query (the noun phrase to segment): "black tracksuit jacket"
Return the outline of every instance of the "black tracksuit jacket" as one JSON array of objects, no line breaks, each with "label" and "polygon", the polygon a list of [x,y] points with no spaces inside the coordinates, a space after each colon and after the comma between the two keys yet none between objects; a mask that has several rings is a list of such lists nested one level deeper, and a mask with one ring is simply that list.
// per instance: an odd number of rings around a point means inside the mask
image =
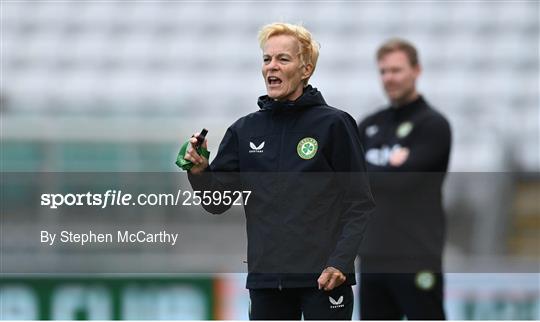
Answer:
[{"label": "black tracksuit jacket", "polygon": [[[388,107],[369,116],[359,123],[359,129],[374,198],[377,203],[377,208],[367,229],[364,241],[361,246],[362,272],[396,272],[401,273],[424,270],[441,271],[441,259],[445,237],[445,223],[441,192],[448,165],[451,145],[451,131],[449,123],[444,116],[430,106],[420,95],[416,100],[398,108]],[[407,160],[398,167],[389,165],[389,158],[392,149],[398,147],[408,148],[410,152]]]},{"label": "black tracksuit jacket", "polygon": [[[245,207],[248,247],[248,269],[247,288],[278,288],[317,287],[317,278],[325,267],[334,266],[347,275],[346,284],[355,284],[354,262],[367,219],[374,206],[367,178],[364,159],[356,123],[352,117],[344,111],[328,106],[317,89],[307,86],[302,96],[295,101],[277,102],[264,95],[258,99],[259,110],[241,118],[228,128],[214,160],[202,175],[188,175],[193,188],[197,190],[251,190],[252,194]],[[300,158],[299,143],[304,138],[314,139],[317,144],[316,153],[310,158]],[[216,214],[226,211],[230,206],[205,206],[206,211]]]}]

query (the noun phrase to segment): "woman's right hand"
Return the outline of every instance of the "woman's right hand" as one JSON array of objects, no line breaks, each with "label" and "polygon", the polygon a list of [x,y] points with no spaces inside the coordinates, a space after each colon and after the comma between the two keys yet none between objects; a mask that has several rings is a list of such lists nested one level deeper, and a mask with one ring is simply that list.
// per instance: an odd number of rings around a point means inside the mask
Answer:
[{"label": "woman's right hand", "polygon": [[[185,154],[184,159],[189,161],[193,163],[193,167],[188,171],[192,174],[199,174],[203,172],[207,168],[209,164],[207,159],[197,153],[195,147],[197,143],[197,138],[200,133],[195,133],[190,139],[190,145]],[[207,149],[207,140],[205,139],[202,145],[203,148]]]}]

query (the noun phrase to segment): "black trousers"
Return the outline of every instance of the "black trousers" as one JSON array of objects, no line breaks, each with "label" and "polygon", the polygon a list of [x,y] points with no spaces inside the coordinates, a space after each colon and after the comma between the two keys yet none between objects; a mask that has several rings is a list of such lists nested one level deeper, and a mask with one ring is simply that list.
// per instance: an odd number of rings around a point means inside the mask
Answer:
[{"label": "black trousers", "polygon": [[303,317],[304,320],[351,320],[352,316],[354,301],[354,297],[351,285],[342,285],[331,291],[318,290],[317,288],[289,288],[280,290],[278,289],[250,289],[250,320],[299,320]]},{"label": "black trousers", "polygon": [[445,315],[443,305],[443,277],[441,273],[420,272],[418,273],[372,273],[362,273],[360,283],[360,314],[361,320],[402,320],[404,316],[409,320],[445,320]]}]

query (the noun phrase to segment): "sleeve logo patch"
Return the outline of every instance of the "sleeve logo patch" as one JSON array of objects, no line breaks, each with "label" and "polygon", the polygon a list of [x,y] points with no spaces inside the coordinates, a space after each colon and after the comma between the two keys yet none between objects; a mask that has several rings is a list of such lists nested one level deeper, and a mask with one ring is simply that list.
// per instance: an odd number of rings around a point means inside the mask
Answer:
[{"label": "sleeve logo patch", "polygon": [[299,142],[297,146],[297,152],[301,159],[307,160],[310,159],[314,157],[318,149],[318,143],[315,139],[310,137],[306,137],[299,141]]}]

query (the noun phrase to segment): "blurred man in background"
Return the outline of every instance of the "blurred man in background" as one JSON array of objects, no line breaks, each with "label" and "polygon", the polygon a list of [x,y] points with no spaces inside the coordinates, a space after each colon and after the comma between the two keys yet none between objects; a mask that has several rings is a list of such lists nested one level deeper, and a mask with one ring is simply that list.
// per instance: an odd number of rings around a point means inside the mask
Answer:
[{"label": "blurred man in background", "polygon": [[[351,285],[355,284],[354,261],[368,215],[374,206],[366,176],[364,159],[355,121],[349,114],[328,105],[319,91],[308,84],[317,62],[319,47],[307,29],[301,26],[281,23],[276,23],[264,27],[258,36],[263,54],[262,72],[268,94],[258,99],[259,110],[241,118],[229,127],[220,145],[217,155],[211,164],[197,150],[198,140],[194,137],[183,159],[193,163],[188,176],[194,190],[253,190],[253,194],[244,206],[247,220],[248,254],[248,268],[247,287],[250,292],[250,318],[256,320],[351,319],[354,301]],[[222,213],[232,205],[220,204],[204,206],[211,213]],[[240,183],[229,175],[242,172]],[[353,172],[357,174],[352,181]]]},{"label": "blurred man in background", "polygon": [[416,90],[416,81],[422,71],[414,45],[402,39],[392,39],[383,44],[378,50],[376,56],[383,86],[391,105],[367,117],[358,124],[373,193],[377,206],[375,213],[367,228],[365,239],[360,249],[361,261],[361,300],[360,315],[362,319],[398,320],[404,317],[410,320],[423,319],[445,319],[443,300],[442,256],[445,228],[441,194],[441,188],[447,169],[451,144],[451,131],[448,121],[427,102]]}]

